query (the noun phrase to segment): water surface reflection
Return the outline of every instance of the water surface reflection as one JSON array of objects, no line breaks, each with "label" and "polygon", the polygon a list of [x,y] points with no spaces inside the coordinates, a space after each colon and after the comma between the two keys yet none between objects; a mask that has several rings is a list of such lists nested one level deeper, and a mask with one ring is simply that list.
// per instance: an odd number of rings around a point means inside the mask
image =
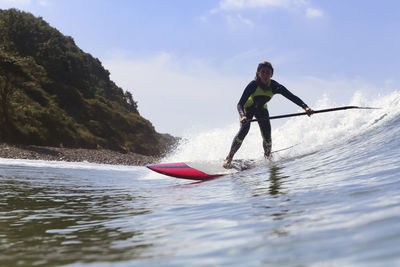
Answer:
[{"label": "water surface reflection", "polygon": [[275,163],[269,165],[269,169],[261,169],[261,171],[257,171],[250,177],[248,177],[251,193],[251,200],[253,212],[259,223],[262,222],[264,226],[258,228],[264,238],[267,239],[273,238],[279,236],[285,236],[289,235],[289,229],[291,225],[291,220],[288,219],[299,211],[294,211],[290,196],[287,191],[285,184],[291,178],[284,173],[284,165]]},{"label": "water surface reflection", "polygon": [[69,177],[64,177],[60,183],[25,177],[13,177],[12,179],[0,177],[1,198],[0,205],[0,250],[7,252],[0,255],[0,262],[2,266],[28,265],[45,265],[50,263],[54,265],[65,264],[74,262],[78,259],[83,262],[106,261],[117,261],[145,257],[147,248],[152,247],[152,243],[142,238],[143,232],[139,227],[132,225],[135,217],[152,212],[146,207],[147,199],[141,192],[129,191],[122,189],[116,189],[68,183]]}]

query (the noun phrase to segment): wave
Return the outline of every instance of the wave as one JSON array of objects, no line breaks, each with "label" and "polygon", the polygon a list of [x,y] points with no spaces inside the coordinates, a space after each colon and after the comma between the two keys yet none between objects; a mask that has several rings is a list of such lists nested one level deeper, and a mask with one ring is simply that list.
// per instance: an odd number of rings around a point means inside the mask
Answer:
[{"label": "wave", "polygon": [[11,166],[21,166],[43,168],[69,169],[81,169],[113,171],[130,171],[138,169],[140,167],[134,166],[118,165],[102,164],[86,162],[74,162],[56,161],[38,160],[18,159],[14,159],[0,158],[0,165]]},{"label": "wave", "polygon": [[[308,154],[332,146],[343,144],[356,137],[378,128],[386,127],[400,118],[400,91],[393,91],[392,93],[369,100],[360,92],[356,92],[347,105],[378,107],[374,110],[348,110],[314,115],[309,118],[305,116],[287,119],[285,123],[275,128],[272,120],[272,129],[273,150],[278,150],[297,145],[292,148],[278,153],[283,156]],[[235,123],[224,127],[201,132],[192,131],[184,135],[181,142],[172,154],[163,159],[164,162],[214,160],[222,161],[229,151],[232,140],[239,128],[239,124]],[[262,158],[263,153],[261,144],[262,140],[257,125],[253,125],[242,146],[235,156],[235,158],[257,159]],[[324,97],[313,106],[314,110],[334,107],[327,97]]]}]

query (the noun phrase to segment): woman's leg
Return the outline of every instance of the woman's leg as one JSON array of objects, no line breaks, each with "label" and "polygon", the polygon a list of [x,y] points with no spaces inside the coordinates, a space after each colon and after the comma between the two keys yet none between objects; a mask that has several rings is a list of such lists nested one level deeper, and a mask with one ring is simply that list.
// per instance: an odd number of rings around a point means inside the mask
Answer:
[{"label": "woman's leg", "polygon": [[270,158],[271,154],[272,143],[271,132],[271,126],[269,118],[269,114],[267,109],[265,109],[265,111],[261,114],[256,114],[256,118],[258,119],[258,122],[263,140],[264,157],[269,158]]},{"label": "woman's leg", "polygon": [[[239,131],[233,140],[230,151],[223,165],[224,168],[229,168],[232,160],[236,152],[237,152],[241,145],[244,139],[248,133],[250,128],[250,122],[246,122],[248,123],[241,123],[241,127],[240,127]],[[246,116],[249,121],[253,118],[253,114],[250,112],[246,112]]]},{"label": "woman's leg", "polygon": [[239,131],[235,137],[232,143],[230,151],[228,155],[229,158],[230,156],[231,160],[240,147],[244,139],[248,133],[250,128],[250,123],[241,123],[241,126]]}]

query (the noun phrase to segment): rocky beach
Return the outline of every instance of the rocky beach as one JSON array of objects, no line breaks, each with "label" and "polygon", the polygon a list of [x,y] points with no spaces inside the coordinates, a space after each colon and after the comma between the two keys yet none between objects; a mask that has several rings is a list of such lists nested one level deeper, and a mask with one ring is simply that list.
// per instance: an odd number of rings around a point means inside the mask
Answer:
[{"label": "rocky beach", "polygon": [[0,146],[0,158],[22,159],[55,161],[78,162],[87,162],[103,164],[124,165],[142,166],[151,163],[157,162],[160,158],[138,154],[130,152],[126,153],[105,149],[93,149],[71,148],[41,146],[29,145],[17,145],[2,143]]}]

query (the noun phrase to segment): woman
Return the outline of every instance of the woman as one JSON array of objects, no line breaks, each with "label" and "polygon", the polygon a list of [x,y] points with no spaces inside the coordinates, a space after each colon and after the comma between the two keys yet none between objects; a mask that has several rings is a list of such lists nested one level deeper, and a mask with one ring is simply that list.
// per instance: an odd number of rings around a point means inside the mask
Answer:
[{"label": "woman", "polygon": [[258,122],[263,140],[264,157],[270,158],[272,145],[271,136],[271,128],[267,106],[267,102],[276,94],[281,94],[305,110],[309,117],[314,111],[306,105],[301,99],[294,95],[282,85],[271,79],[274,71],[271,63],[264,61],[259,64],[257,70],[255,79],[248,84],[243,93],[237,106],[240,117],[240,122],[241,126],[239,131],[235,137],[232,144],[231,149],[223,165],[224,168],[230,168],[231,163],[234,155],[240,147],[250,128],[250,120],[255,116]]}]

